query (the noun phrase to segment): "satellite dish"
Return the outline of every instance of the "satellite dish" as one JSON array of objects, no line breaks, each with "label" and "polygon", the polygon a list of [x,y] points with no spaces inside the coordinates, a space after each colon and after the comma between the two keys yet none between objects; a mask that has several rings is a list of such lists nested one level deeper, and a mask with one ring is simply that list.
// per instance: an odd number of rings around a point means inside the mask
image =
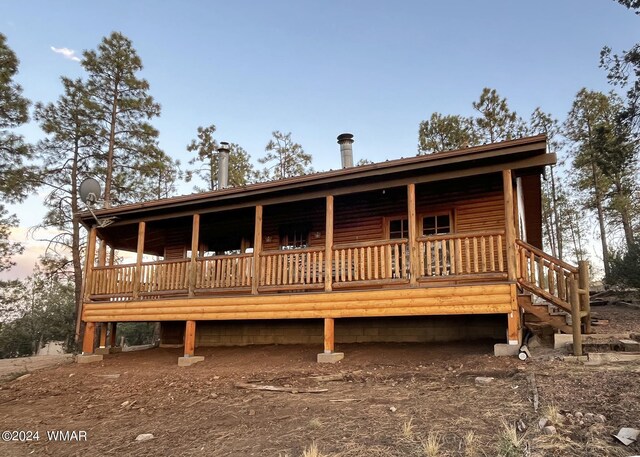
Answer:
[{"label": "satellite dish", "polygon": [[80,197],[83,202],[89,206],[93,205],[97,202],[101,194],[101,190],[100,185],[96,179],[92,178],[85,178],[80,185],[79,191]]}]

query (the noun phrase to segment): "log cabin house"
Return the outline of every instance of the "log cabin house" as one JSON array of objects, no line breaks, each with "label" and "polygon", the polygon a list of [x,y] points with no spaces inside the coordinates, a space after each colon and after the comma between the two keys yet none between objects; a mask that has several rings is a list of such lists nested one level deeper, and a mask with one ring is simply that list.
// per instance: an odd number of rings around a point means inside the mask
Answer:
[{"label": "log cabin house", "polygon": [[[318,361],[335,361],[343,356],[335,351],[335,342],[388,341],[451,341],[468,338],[490,338],[501,341],[502,352],[517,353],[523,338],[523,317],[545,322],[562,332],[573,333],[575,352],[581,352],[580,331],[590,332],[587,265],[572,266],[545,253],[542,248],[541,181],[545,167],[556,163],[556,155],[548,152],[544,135],[362,166],[352,167],[350,134],[339,135],[344,169],[234,188],[227,188],[224,163],[227,152],[223,147],[219,190],[117,207],[79,215],[89,234],[81,318],[85,325],[82,353],[93,356],[97,331],[99,353],[109,353],[108,340],[114,347],[117,322],[161,322],[161,344],[184,345],[183,366],[202,360],[194,354],[196,346],[216,345],[325,342]],[[136,252],[135,261],[116,263],[120,251]],[[572,317],[570,326],[565,315],[557,315],[538,303],[551,304]],[[110,220],[108,226],[99,226],[95,220]]]}]

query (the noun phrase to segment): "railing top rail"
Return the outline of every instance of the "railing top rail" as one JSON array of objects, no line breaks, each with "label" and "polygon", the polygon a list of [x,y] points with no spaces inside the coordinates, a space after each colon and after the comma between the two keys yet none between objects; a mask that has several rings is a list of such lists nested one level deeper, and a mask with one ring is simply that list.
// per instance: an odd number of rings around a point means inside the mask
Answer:
[{"label": "railing top rail", "polygon": [[398,244],[404,244],[408,242],[408,239],[404,238],[397,238],[399,239],[367,241],[347,243],[335,244],[334,243],[333,250],[340,249],[356,248],[365,247],[373,247],[389,245]]},{"label": "railing top rail", "polygon": [[301,253],[305,253],[324,252],[325,248],[323,247],[318,246],[314,247],[310,247],[294,249],[277,249],[267,250],[260,252],[260,256],[273,255],[281,255]]},{"label": "railing top rail", "polygon": [[242,254],[220,255],[218,255],[202,257],[201,256],[196,259],[198,262],[210,260],[225,259],[231,259],[246,258],[253,257],[253,253],[242,253]]},{"label": "railing top rail", "polygon": [[552,256],[537,248],[517,238],[516,243],[517,245],[532,252],[542,258],[553,264],[557,265],[572,273],[578,273],[578,268]]},{"label": "railing top rail", "polygon": [[440,241],[444,239],[458,239],[471,238],[485,236],[490,236],[505,235],[505,230],[492,230],[490,231],[464,232],[462,233],[453,233],[437,235],[421,236],[417,237],[417,241]]},{"label": "railing top rail", "polygon": [[92,270],[97,271],[111,270],[120,269],[128,267],[135,267],[137,263],[130,263],[126,264],[120,264],[104,266],[96,266],[92,267]]},{"label": "railing top rail", "polygon": [[168,264],[179,263],[183,263],[190,262],[190,259],[171,259],[167,260],[162,260],[152,261],[142,262],[141,264],[142,266],[157,265]]}]

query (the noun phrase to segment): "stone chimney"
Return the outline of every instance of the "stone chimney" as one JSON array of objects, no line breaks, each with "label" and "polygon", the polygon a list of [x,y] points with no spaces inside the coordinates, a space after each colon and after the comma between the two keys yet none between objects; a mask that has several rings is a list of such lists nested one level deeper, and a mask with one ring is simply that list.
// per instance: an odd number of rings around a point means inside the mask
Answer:
[{"label": "stone chimney", "polygon": [[348,168],[353,167],[353,154],[352,145],[354,141],[353,138],[353,134],[348,133],[344,133],[337,136],[337,141],[340,146],[342,164],[342,168]]}]

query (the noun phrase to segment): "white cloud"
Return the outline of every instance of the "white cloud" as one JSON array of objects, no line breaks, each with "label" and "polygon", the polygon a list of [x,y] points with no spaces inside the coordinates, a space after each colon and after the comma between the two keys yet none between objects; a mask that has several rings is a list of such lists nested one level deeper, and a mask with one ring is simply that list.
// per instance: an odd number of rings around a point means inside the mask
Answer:
[{"label": "white cloud", "polygon": [[76,55],[74,50],[65,47],[61,48],[57,48],[51,45],[50,49],[55,53],[60,54],[65,57],[65,58],[73,61],[80,62],[81,59],[77,56]]}]

